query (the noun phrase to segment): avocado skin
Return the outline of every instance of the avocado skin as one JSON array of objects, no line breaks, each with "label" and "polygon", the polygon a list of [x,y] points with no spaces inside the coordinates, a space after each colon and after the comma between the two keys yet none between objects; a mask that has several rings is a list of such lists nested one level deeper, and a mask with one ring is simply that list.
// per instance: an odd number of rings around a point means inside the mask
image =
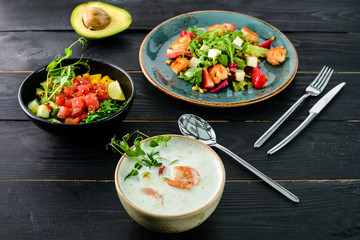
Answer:
[{"label": "avocado skin", "polygon": [[[106,3],[100,2],[88,2],[77,6],[73,11],[70,18],[71,24],[75,31],[81,36],[87,39],[92,40],[100,39],[109,37],[128,29],[132,22],[132,19],[130,13],[124,9]],[[103,29],[99,30],[91,30],[85,27],[82,19],[85,11],[91,7],[95,7],[100,8],[110,15],[111,19],[110,25]]]}]

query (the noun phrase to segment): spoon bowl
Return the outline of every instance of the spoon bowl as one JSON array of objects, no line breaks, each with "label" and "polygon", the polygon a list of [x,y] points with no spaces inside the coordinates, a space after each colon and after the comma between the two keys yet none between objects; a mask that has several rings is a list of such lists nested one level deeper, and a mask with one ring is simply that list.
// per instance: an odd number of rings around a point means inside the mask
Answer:
[{"label": "spoon bowl", "polygon": [[211,146],[215,144],[216,144],[216,136],[215,132],[208,122],[207,122],[203,119],[195,115],[191,114],[185,114],[180,117],[178,121],[179,127],[180,130],[183,135],[194,138],[197,140],[201,141],[207,145]]},{"label": "spoon bowl", "polygon": [[226,153],[232,157],[242,165],[271,186],[288,198],[293,201],[297,203],[299,202],[299,199],[292,193],[286,189],[266,175],[261,172],[244,160],[232,152],[228,149],[217,143],[215,131],[213,129],[210,124],[200,117],[192,114],[183,114],[178,120],[179,129],[183,135],[193,138],[202,142],[209,146],[218,148]]}]

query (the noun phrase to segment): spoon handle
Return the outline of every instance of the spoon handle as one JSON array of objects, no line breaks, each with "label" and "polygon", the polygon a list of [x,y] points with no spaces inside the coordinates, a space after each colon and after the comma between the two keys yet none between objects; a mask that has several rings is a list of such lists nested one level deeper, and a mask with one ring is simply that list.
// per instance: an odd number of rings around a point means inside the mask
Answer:
[{"label": "spoon handle", "polygon": [[247,162],[232,152],[228,149],[219,144],[215,143],[217,144],[211,145],[223,151],[232,157],[242,165],[271,186],[288,198],[293,201],[297,203],[299,203],[299,199],[295,195],[267,176],[255,168]]}]

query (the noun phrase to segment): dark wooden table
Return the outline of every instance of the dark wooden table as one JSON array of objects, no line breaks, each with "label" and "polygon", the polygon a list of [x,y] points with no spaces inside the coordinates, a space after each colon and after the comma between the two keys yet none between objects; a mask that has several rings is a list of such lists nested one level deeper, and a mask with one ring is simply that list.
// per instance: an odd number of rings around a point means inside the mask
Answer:
[{"label": "dark wooden table", "polygon": [[[351,240],[360,239],[360,106],[359,102],[360,76],[360,4],[359,0],[303,1],[292,0],[256,1],[215,1],[125,1],[114,0],[108,2],[128,10],[134,19],[131,28],[109,39],[91,42],[83,49],[75,49],[73,56],[103,59],[126,69],[135,81],[137,95],[133,107],[123,124],[111,132],[81,141],[63,139],[49,134],[39,129],[26,118],[17,101],[18,88],[25,77],[33,71],[46,64],[78,37],[71,27],[69,19],[73,8],[84,1],[73,0],[47,1],[36,0],[28,1],[0,0],[0,239],[268,239],[332,239]],[[299,68],[295,79],[283,92],[263,102],[248,106],[228,109],[214,109],[196,106],[173,99],[154,88],[146,79],[140,69],[138,58],[139,47],[149,31],[164,20],[186,12],[211,9],[233,11],[251,15],[267,22],[284,32],[294,45],[299,57]],[[210,122],[218,134],[218,141],[297,195],[301,199],[298,205],[285,198],[222,152],[218,151],[225,165],[227,177],[226,186],[221,202],[211,217],[197,228],[180,234],[164,235],[144,229],[130,218],[122,207],[116,193],[114,183],[114,170],[120,156],[104,148],[114,134],[119,136],[137,129],[152,135],[171,133],[180,134],[177,125],[177,118],[184,113],[198,114]],[[344,81],[348,84],[313,122],[295,139],[277,154],[267,158],[266,151],[288,135],[307,115],[310,108],[319,98],[308,98],[261,149],[255,150],[253,145],[257,138],[303,94],[306,87],[315,77],[323,65],[331,66],[335,72],[325,91]]]}]

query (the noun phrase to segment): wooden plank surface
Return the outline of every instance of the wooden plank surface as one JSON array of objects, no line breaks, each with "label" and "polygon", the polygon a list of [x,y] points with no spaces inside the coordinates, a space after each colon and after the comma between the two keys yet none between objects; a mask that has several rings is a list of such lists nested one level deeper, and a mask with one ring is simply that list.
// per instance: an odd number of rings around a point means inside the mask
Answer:
[{"label": "wooden plank surface", "polygon": [[[358,57],[360,50],[360,33],[344,33],[340,34],[330,33],[287,33],[286,35],[294,45],[298,54],[299,60],[299,67],[298,71],[309,72],[318,71],[325,65],[331,66],[338,72],[359,72],[360,58]],[[7,59],[0,62],[0,71],[34,71],[43,66],[48,64],[59,53],[63,53],[64,49],[80,37],[74,32],[65,32],[57,31],[55,32],[9,32],[1,33],[0,38],[0,43],[2,47],[2,51],[0,51],[0,59]],[[131,31],[107,39],[95,41],[89,41],[86,47],[82,49],[78,46],[73,47],[73,57],[80,57],[82,53],[84,57],[89,58],[103,59],[127,70],[141,70],[139,63],[139,50],[142,42],[149,31]]]},{"label": "wooden plank surface", "polygon": [[[133,20],[131,27],[122,33],[107,39],[89,42],[84,49],[74,48],[74,57],[82,56],[89,58],[103,59],[126,69],[135,81],[137,95],[133,107],[124,122],[110,131],[90,139],[82,137],[76,139],[62,138],[51,135],[39,129],[26,118],[17,101],[18,88],[25,77],[33,71],[49,63],[55,56],[79,37],[70,26],[70,14],[74,7],[85,1],[75,0],[49,1],[36,0],[30,1],[23,0],[15,1],[0,0],[0,193],[0,239],[216,239],[301,239],[351,240],[360,239],[360,180],[359,176],[360,108],[358,95],[360,70],[360,14],[360,1],[355,0],[285,1],[233,1],[209,2],[204,0],[194,1],[152,1],[140,0],[132,1],[112,0],[107,2],[126,9],[131,13]],[[263,102],[249,106],[226,109],[200,107],[179,101],[164,94],[151,85],[142,74],[138,59],[139,48],[146,35],[161,22],[177,15],[204,9],[233,11],[251,15],[270,23],[285,33],[294,45],[299,56],[299,66],[298,73],[293,81],[283,92]],[[149,135],[172,133],[180,134],[176,120],[184,113],[196,114],[210,121],[216,132],[218,141],[301,198],[299,204],[292,203],[222,152],[216,150],[226,166],[227,181],[222,200],[213,215],[204,223],[193,230],[179,234],[165,235],[146,230],[132,220],[121,206],[114,187],[114,171],[120,155],[106,149],[106,145],[114,134],[121,136],[136,129],[143,131]],[[303,94],[306,87],[314,78],[323,65],[328,65],[336,70],[325,91],[345,80],[347,85],[324,111],[295,139],[275,155],[268,157],[265,152],[286,136],[307,116],[309,108],[320,98],[308,98],[260,149],[254,150],[252,143]]]},{"label": "wooden plank surface", "polygon": [[[360,163],[358,159],[360,152],[358,145],[360,141],[360,123],[329,121],[319,121],[313,123],[302,133],[282,150],[268,158],[266,152],[294,129],[299,123],[291,122],[284,125],[262,148],[254,150],[253,145],[257,138],[269,127],[269,123],[225,122],[210,122],[217,134],[218,142],[240,156],[272,178],[282,180],[348,179],[355,179],[359,178]],[[127,122],[112,131],[89,139],[78,137],[72,140],[51,135],[39,129],[30,122],[20,122],[2,121],[0,125],[0,151],[2,155],[0,165],[0,179],[27,179],[92,180],[112,180],[117,162],[121,156],[105,148],[115,134],[119,137],[138,129],[151,136],[162,134],[181,134],[176,122],[149,122],[133,123]],[[259,179],[223,152],[215,149],[224,162],[228,180]]]},{"label": "wooden plank surface", "polygon": [[[328,32],[360,32],[360,27],[359,23],[360,17],[358,13],[360,9],[359,1],[355,0],[338,1],[334,0],[327,1],[323,0],[314,2],[310,0],[300,2],[293,0],[285,1],[277,0],[264,3],[261,1],[248,1],[244,0],[236,1],[226,0],[209,2],[205,0],[191,1],[193,0],[184,0],[179,4],[173,1],[156,1],[136,0],[138,1],[107,0],[106,2],[125,9],[129,11],[132,16],[133,22],[130,29],[151,29],[160,23],[172,17],[188,12],[204,10],[221,10],[232,11],[250,15],[263,20],[273,25],[282,31]],[[16,1],[0,0],[0,31],[59,30],[73,30],[70,23],[70,16],[73,9],[85,1],[77,0],[48,1],[36,0],[28,1],[24,0]]]},{"label": "wooden plank surface", "polygon": [[296,239],[322,239],[333,240],[358,239],[360,230],[359,220],[360,210],[359,181],[293,182],[281,182],[285,187],[294,191],[300,197],[300,204],[295,204],[285,199],[278,193],[269,189],[260,182],[226,182],[223,196],[218,207],[210,218],[197,228],[180,234],[162,234],[146,230],[132,220],[123,209],[117,196],[113,182],[22,182],[0,181],[0,191],[7,194],[0,194],[0,200],[2,225],[0,233],[3,239],[127,239],[250,239],[258,240],[267,239],[281,240]]},{"label": "wooden plank surface", "polygon": [[[284,91],[273,97],[262,102],[247,106],[232,108],[210,108],[193,105],[173,98],[161,92],[147,81],[143,73],[129,73],[134,81],[136,89],[136,97],[134,103],[126,120],[177,120],[179,116],[187,112],[193,113],[199,115],[208,120],[241,121],[275,121],[294,103],[305,93],[305,89],[313,80],[317,74],[313,73],[298,73],[293,81]],[[336,85],[342,82],[348,83],[331,104],[330,103],[315,120],[360,120],[360,106],[358,103],[358,90],[360,87],[359,74],[334,74],[328,85],[325,89],[326,92]],[[22,81],[30,73],[0,73],[0,80],[1,84],[0,93],[0,120],[27,120],[26,116],[21,109],[17,99],[17,93]],[[319,97],[309,97],[289,118],[290,121],[302,121],[308,114],[309,109],[319,100]]]}]

